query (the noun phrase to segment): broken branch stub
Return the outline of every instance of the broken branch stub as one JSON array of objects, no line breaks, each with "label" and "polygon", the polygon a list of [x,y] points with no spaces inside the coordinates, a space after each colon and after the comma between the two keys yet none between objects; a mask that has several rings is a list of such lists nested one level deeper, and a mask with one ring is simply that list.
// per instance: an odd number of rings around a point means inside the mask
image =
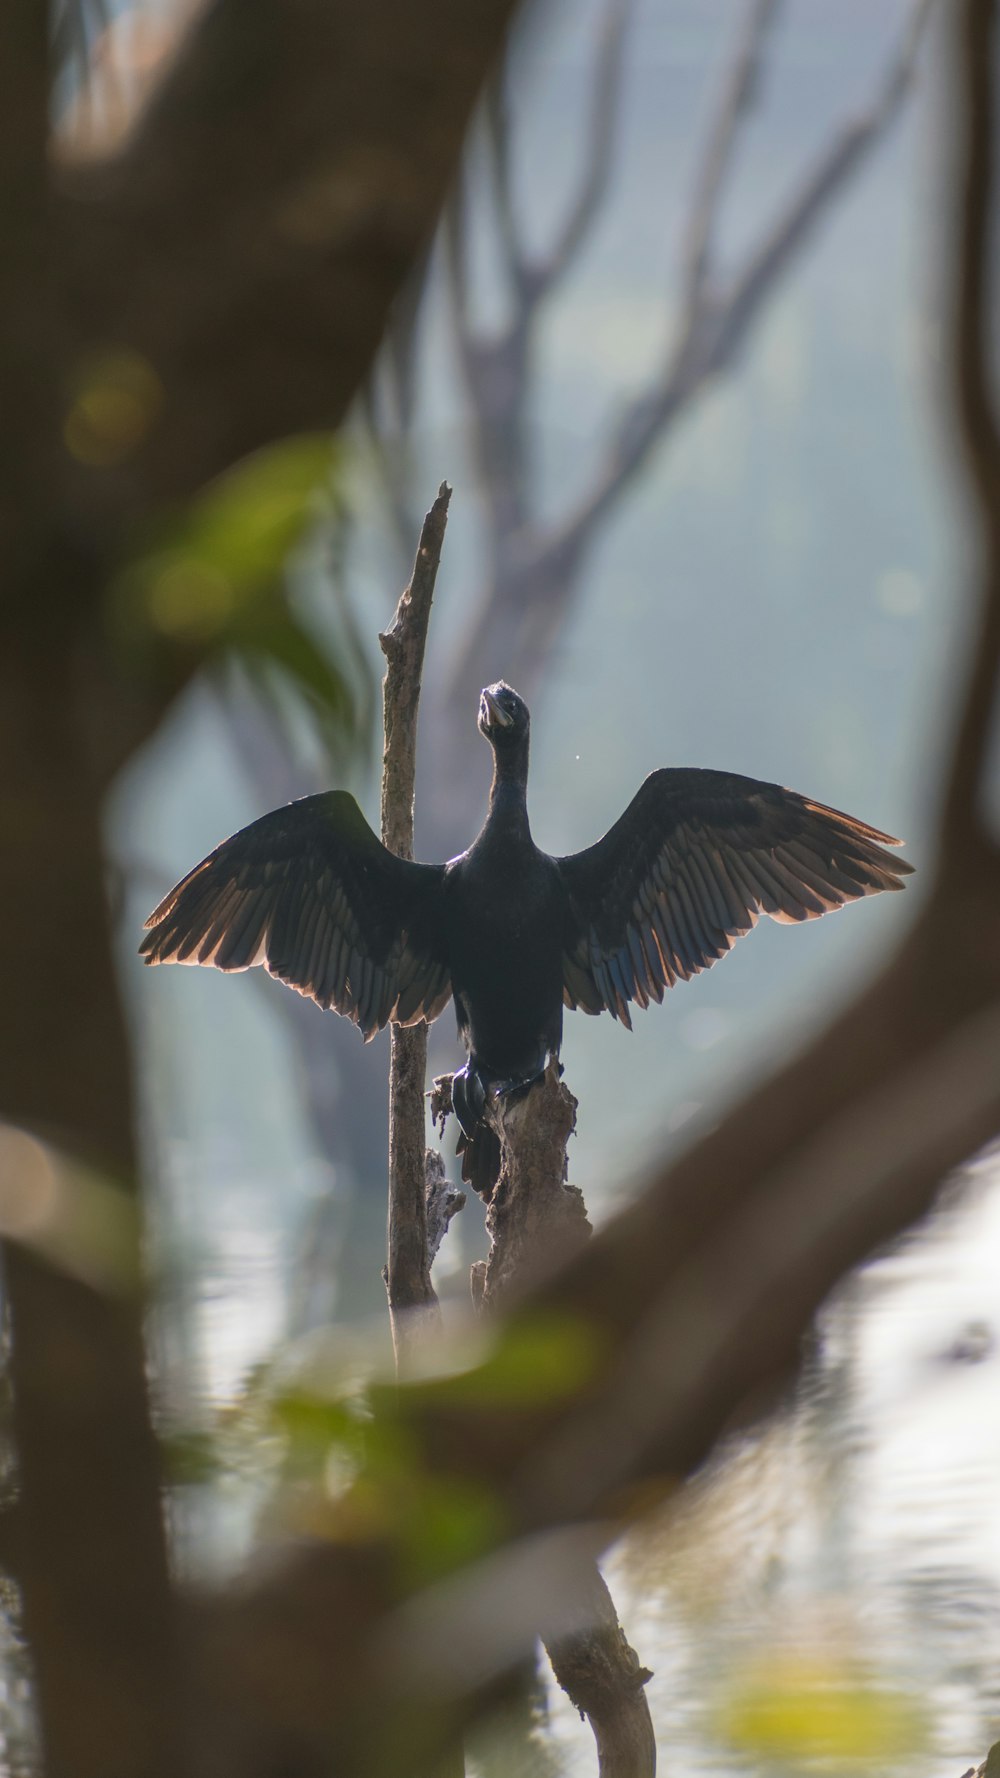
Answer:
[{"label": "broken branch stub", "polygon": [[483,1280],[481,1307],[489,1310],[499,1305],[510,1291],[522,1291],[571,1257],[584,1244],[592,1232],[581,1192],[567,1181],[567,1145],[576,1123],[577,1101],[562,1080],[557,1064],[550,1063],[543,1077],[525,1093],[507,1094],[492,1099],[486,1114],[501,1143],[501,1170],[486,1212],[490,1251]]}]

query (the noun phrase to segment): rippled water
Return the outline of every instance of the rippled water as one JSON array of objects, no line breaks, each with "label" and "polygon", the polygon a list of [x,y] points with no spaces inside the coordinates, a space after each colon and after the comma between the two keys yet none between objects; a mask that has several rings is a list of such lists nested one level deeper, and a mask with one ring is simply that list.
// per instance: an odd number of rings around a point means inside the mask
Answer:
[{"label": "rippled water", "polygon": [[[727,1743],[718,1726],[719,1713],[742,1676],[806,1659],[822,1671],[850,1670],[872,1688],[913,1700],[924,1719],[924,1742],[897,1763],[876,1762],[880,1771],[899,1769],[919,1778],[957,1778],[982,1759],[1000,1729],[1000,1176],[981,1165],[963,1190],[932,1222],[850,1280],[823,1318],[821,1345],[792,1409],[720,1465],[675,1514],[627,1542],[609,1562],[608,1577],[630,1640],[655,1673],[648,1690],[664,1770],[723,1775],[780,1769]],[[550,1703],[568,1774],[593,1771],[593,1747],[565,1700],[555,1693]]]}]

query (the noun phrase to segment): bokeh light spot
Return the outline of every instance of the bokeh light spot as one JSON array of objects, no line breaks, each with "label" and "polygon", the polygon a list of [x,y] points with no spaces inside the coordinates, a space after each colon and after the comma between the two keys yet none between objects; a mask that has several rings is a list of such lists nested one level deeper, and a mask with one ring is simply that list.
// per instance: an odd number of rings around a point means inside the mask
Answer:
[{"label": "bokeh light spot", "polygon": [[896,567],[887,570],[878,576],[875,591],[878,604],[885,613],[895,618],[908,618],[916,616],[922,607],[924,595],[921,581],[911,569]]},{"label": "bokeh light spot", "polygon": [[139,1285],[138,1223],[134,1204],[118,1185],[24,1130],[0,1122],[0,1237],[20,1243],[43,1255],[49,1263],[99,1289],[117,1295],[131,1295]]},{"label": "bokeh light spot", "polygon": [[163,388],[153,366],[140,353],[124,349],[102,353],[85,361],[78,369],[75,394],[64,423],[63,435],[68,451],[77,461],[89,467],[107,468],[119,465],[134,452],[146,436],[162,405]]},{"label": "bokeh light spot", "polygon": [[51,1219],[55,1210],[58,1193],[56,1174],[51,1155],[40,1141],[19,1129],[0,1125],[0,1236],[17,1240],[29,1239]]}]

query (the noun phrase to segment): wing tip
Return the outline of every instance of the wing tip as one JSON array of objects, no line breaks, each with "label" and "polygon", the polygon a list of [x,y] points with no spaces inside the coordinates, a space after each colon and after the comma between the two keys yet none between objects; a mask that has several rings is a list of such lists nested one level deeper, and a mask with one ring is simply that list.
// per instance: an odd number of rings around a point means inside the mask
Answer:
[{"label": "wing tip", "polygon": [[[811,812],[827,818],[856,837],[864,839],[874,844],[892,848],[900,847],[905,841],[837,808],[823,804],[817,800],[809,797],[802,797],[801,802]],[[910,864],[907,869],[911,871],[915,868]],[[893,861],[902,865],[905,861]]]},{"label": "wing tip", "polygon": [[140,943],[137,952],[145,966],[157,966],[163,959],[157,954],[162,938],[149,919],[145,924],[145,930],[147,934]]}]

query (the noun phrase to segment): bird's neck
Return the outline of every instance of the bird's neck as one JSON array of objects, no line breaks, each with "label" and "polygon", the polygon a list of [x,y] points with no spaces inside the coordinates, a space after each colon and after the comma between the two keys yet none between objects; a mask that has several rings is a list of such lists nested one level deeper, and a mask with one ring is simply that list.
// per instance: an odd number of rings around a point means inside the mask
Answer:
[{"label": "bird's neck", "polygon": [[526,746],[512,755],[494,754],[494,769],[490,793],[488,822],[491,828],[501,827],[506,831],[514,833],[522,832],[530,837],[526,799],[528,755]]}]

